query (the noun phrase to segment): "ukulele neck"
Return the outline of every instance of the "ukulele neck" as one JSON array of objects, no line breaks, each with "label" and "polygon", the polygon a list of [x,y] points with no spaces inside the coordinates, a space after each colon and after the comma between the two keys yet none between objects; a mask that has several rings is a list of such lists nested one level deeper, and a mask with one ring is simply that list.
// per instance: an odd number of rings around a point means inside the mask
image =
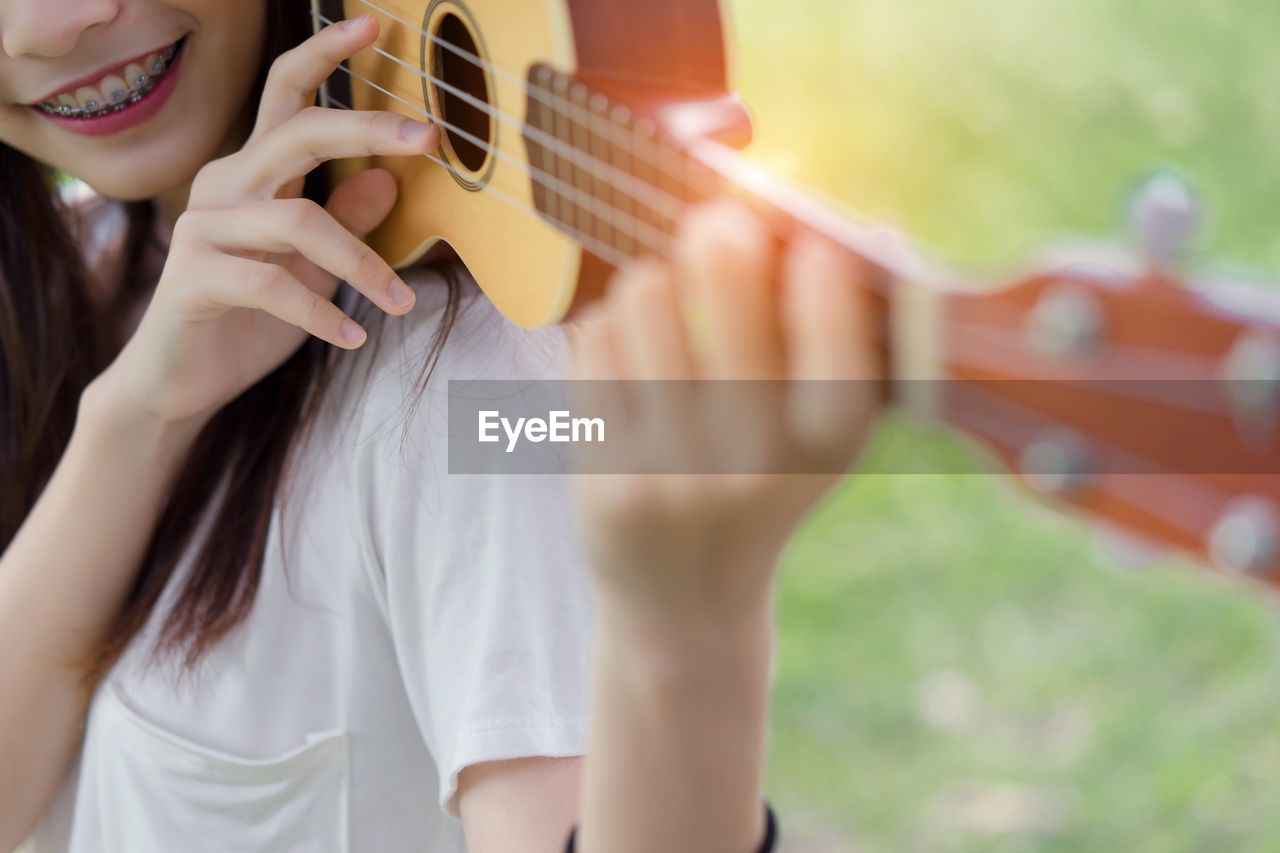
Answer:
[{"label": "ukulele neck", "polygon": [[[877,333],[886,374],[898,380],[938,378],[941,368],[940,333],[943,305],[954,285],[922,256],[912,252],[898,235],[751,165],[734,148],[750,139],[750,120],[737,96],[644,91],[612,81],[582,81],[541,65],[530,69],[525,144],[534,174],[533,199],[540,218],[614,266],[646,253],[669,258],[671,242],[681,217],[692,206],[719,196],[735,196],[761,215],[781,243],[800,228],[820,233],[870,265]],[[937,415],[937,405],[930,392],[933,383],[898,381],[893,386],[893,396],[920,414]]]}]

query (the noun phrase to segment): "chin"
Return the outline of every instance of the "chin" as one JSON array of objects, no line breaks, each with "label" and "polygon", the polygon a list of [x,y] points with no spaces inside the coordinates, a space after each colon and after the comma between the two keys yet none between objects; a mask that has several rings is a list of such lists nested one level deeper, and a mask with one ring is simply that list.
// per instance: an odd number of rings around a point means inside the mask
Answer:
[{"label": "chin", "polygon": [[214,135],[198,135],[195,139],[162,136],[156,142],[163,140],[163,145],[158,145],[149,150],[145,147],[103,161],[85,170],[76,176],[102,195],[125,201],[133,201],[153,198],[189,185],[201,168],[218,154],[218,143],[209,141]]},{"label": "chin", "polygon": [[189,183],[195,174],[195,170],[173,169],[157,169],[149,165],[146,172],[77,175],[76,177],[101,195],[124,201],[134,201],[154,198]]}]

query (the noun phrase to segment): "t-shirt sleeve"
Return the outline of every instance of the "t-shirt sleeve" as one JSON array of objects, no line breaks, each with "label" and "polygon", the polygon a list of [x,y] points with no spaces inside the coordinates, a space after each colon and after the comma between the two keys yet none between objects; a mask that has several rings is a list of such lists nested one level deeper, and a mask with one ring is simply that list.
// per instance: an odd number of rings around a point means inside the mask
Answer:
[{"label": "t-shirt sleeve", "polygon": [[[410,706],[439,773],[439,806],[457,818],[457,776],[462,767],[479,762],[520,757],[582,755],[586,748],[589,658],[592,612],[587,567],[573,519],[571,485],[566,475],[501,474],[465,475],[447,473],[447,379],[555,379],[566,350],[562,329],[525,330],[509,322],[473,290],[450,332],[427,389],[411,414],[402,406],[373,404],[373,412],[392,411],[370,438],[366,523],[385,586],[385,614]],[[392,336],[401,364],[388,372],[398,378],[382,390],[413,398],[434,322],[412,327],[402,343]]]}]

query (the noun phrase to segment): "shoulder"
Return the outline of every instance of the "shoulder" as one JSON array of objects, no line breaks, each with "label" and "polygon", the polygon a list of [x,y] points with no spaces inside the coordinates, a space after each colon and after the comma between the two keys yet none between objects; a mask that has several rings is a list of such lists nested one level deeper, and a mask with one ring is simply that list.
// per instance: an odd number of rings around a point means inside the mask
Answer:
[{"label": "shoulder", "polygon": [[369,336],[364,347],[339,356],[349,360],[343,370],[348,386],[337,395],[343,402],[343,417],[357,426],[356,451],[366,465],[382,472],[379,476],[417,476],[427,471],[447,469],[448,398],[451,381],[560,379],[568,376],[569,350],[565,329],[559,324],[527,329],[508,320],[491,302],[463,266],[418,267],[405,272],[405,279],[418,295],[414,307],[405,316],[383,314],[356,291],[344,292],[338,303],[368,328]]}]

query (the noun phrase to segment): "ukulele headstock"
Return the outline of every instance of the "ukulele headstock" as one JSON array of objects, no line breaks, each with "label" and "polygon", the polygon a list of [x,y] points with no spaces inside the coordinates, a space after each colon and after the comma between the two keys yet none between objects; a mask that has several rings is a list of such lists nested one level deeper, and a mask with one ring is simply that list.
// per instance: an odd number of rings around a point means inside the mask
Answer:
[{"label": "ukulele headstock", "polygon": [[929,395],[930,413],[974,435],[1033,490],[1084,509],[1096,518],[1147,540],[1199,554],[1224,571],[1255,576],[1280,586],[1280,294],[1242,285],[1182,278],[1183,250],[1202,219],[1195,198],[1174,175],[1156,175],[1139,192],[1129,214],[1136,247],[1119,253],[1060,253],[1001,290],[947,294],[935,310],[938,370]]}]

